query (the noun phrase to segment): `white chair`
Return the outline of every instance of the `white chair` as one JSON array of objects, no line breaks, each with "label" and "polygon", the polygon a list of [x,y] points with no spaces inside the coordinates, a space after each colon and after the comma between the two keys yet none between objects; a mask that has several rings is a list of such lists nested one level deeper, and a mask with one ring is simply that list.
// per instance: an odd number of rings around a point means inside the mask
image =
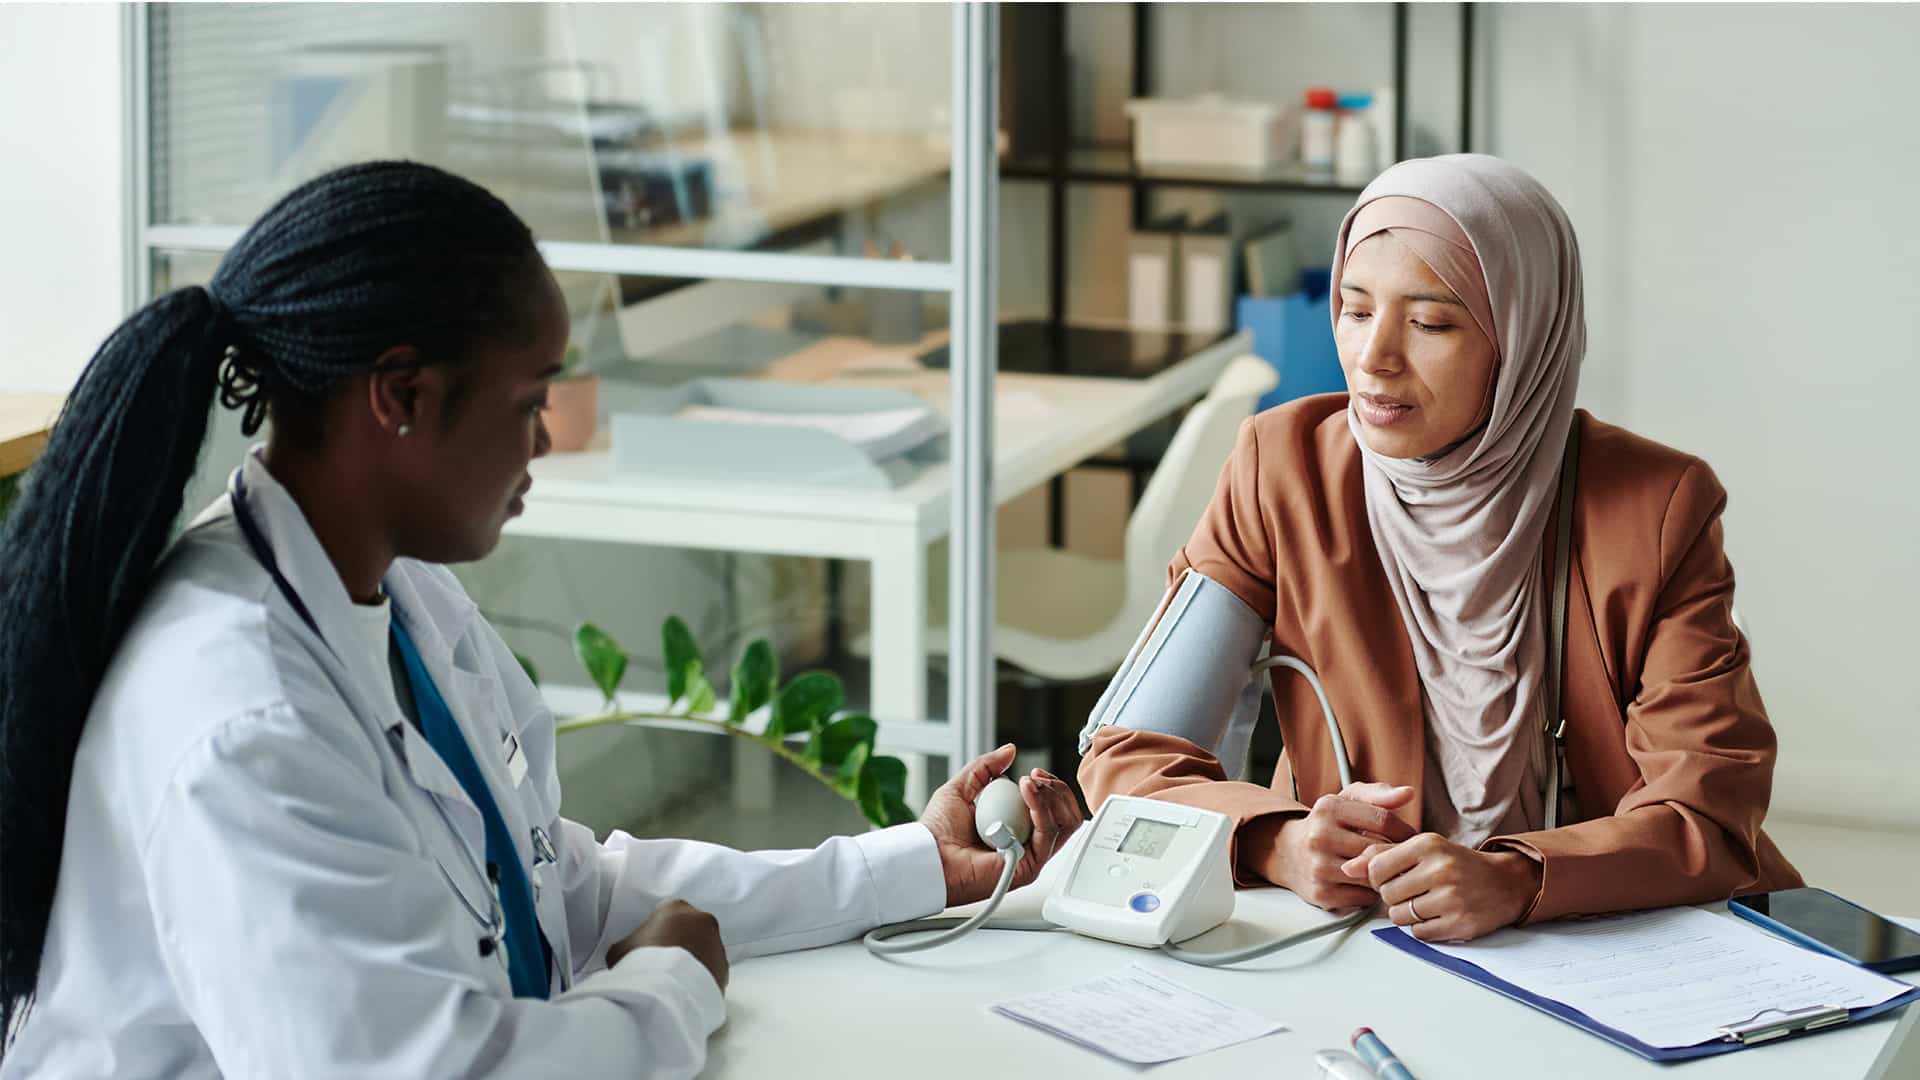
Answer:
[{"label": "white chair", "polygon": [[[1274,368],[1256,356],[1242,356],[1228,363],[1208,393],[1184,417],[1128,520],[1121,560],[1098,558],[1050,547],[1010,547],[997,551],[996,623],[992,645],[996,658],[1049,682],[1068,683],[1105,677],[1115,670],[1165,594],[1167,564],[1191,534],[1214,494],[1218,477],[1233,448],[1241,421],[1251,414],[1257,400],[1279,382]],[[947,654],[947,559],[938,551],[929,559],[928,652],[939,656]]]}]

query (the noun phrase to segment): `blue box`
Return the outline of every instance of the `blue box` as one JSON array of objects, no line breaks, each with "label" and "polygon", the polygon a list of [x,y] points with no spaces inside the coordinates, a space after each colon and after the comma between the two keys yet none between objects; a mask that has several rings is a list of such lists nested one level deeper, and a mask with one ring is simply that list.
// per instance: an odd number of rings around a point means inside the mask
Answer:
[{"label": "blue box", "polygon": [[1319,393],[1346,391],[1346,385],[1333,338],[1328,297],[1330,269],[1303,270],[1300,290],[1284,296],[1238,296],[1235,309],[1236,328],[1252,330],[1254,353],[1273,366],[1279,376],[1279,384],[1259,401],[1258,408],[1263,410],[1281,402]]}]

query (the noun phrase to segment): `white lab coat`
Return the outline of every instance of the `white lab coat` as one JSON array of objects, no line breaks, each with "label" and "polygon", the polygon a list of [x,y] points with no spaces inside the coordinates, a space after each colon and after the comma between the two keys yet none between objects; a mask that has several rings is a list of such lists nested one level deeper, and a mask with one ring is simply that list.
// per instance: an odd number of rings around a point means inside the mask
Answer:
[{"label": "white lab coat", "polygon": [[[716,915],[733,959],[842,941],[880,923],[925,915],[942,907],[945,886],[931,836],[918,824],[827,841],[815,850],[748,854],[697,842],[613,836],[601,845],[586,828],[560,817],[552,717],[506,647],[445,568],[400,560],[383,583],[481,764],[536,887],[539,923],[554,952],[551,1001],[512,998],[503,948],[479,955],[488,885],[464,848],[484,853],[482,818],[451,773],[389,697],[375,657],[355,640],[349,597],[296,504],[251,454],[245,464],[249,504],[281,567],[340,656],[314,637],[248,549],[223,496],[174,547],[96,698],[75,762],[63,859],[36,1002],[0,1069],[0,1077],[614,1076],[690,1077],[704,1065],[706,1038],[724,1021],[724,1000],[707,970],[682,949],[636,949],[608,970],[603,955],[666,898],[682,898]],[[529,767],[519,786],[511,784],[501,744],[516,731]],[[534,865],[532,825],[550,830],[558,863]]]}]

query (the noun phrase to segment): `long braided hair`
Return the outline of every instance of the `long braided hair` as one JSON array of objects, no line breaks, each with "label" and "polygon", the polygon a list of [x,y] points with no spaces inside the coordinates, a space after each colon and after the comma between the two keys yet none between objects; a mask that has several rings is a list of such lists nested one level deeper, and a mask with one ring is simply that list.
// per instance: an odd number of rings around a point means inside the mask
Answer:
[{"label": "long braided hair", "polygon": [[134,313],[107,338],[82,373],[0,532],[0,878],[0,1051],[25,1015],[37,984],[59,868],[74,759],[89,708],[116,648],[145,598],[205,439],[212,398],[241,411],[250,436],[271,413],[277,429],[318,416],[318,406],[343,379],[368,371],[383,352],[402,343],[456,362],[479,340],[524,340],[531,335],[530,295],[540,264],[531,232],[502,201],[470,182],[425,164],[376,161],[343,168],[309,181],[280,200],[228,251],[208,284],[171,291]]}]

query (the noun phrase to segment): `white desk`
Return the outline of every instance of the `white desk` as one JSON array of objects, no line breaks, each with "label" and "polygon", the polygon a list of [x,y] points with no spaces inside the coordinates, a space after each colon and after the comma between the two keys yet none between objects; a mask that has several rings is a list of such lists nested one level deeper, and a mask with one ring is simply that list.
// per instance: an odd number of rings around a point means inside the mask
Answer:
[{"label": "white desk", "polygon": [[[614,475],[603,441],[599,448],[535,461],[525,513],[507,525],[517,535],[869,561],[872,568],[871,712],[879,721],[879,745],[887,751],[952,755],[958,733],[946,723],[927,720],[925,561],[928,545],[949,529],[950,471],[944,463],[926,468],[898,488],[876,491],[695,482],[668,476]],[[1048,415],[1010,408],[997,411],[994,453],[995,499],[1005,503],[1205,394],[1228,361],[1251,350],[1250,334],[1229,337],[1146,379],[1019,375],[998,375],[995,392],[1003,402],[1044,400]],[[943,411],[950,407],[949,377],[943,370],[845,377],[850,385],[907,389]]]},{"label": "white desk", "polygon": [[[734,968],[727,993],[729,1021],[711,1042],[708,1079],[911,1077],[915,1080],[1124,1077],[1303,1080],[1316,1076],[1315,1050],[1345,1046],[1354,1028],[1372,1025],[1421,1080],[1623,1080],[1679,1076],[1686,1080],[1865,1077],[1900,1022],[1899,1012],[1816,1035],[1677,1065],[1653,1064],[1562,1022],[1413,958],[1370,937],[1379,922],[1230,970],[1196,968],[1152,952],[1064,933],[981,932],[946,948],[885,961],[872,956],[856,941],[813,951],[744,961]],[[1069,985],[1117,970],[1138,961],[1190,987],[1282,1021],[1289,1031],[1143,1071],[988,1011],[989,1004],[1035,990]],[[1240,892],[1234,920],[1192,943],[1196,948],[1223,949],[1311,925],[1326,917],[1286,891],[1267,889]],[[1001,914],[1037,916],[1044,881],[1010,896]]]}]

